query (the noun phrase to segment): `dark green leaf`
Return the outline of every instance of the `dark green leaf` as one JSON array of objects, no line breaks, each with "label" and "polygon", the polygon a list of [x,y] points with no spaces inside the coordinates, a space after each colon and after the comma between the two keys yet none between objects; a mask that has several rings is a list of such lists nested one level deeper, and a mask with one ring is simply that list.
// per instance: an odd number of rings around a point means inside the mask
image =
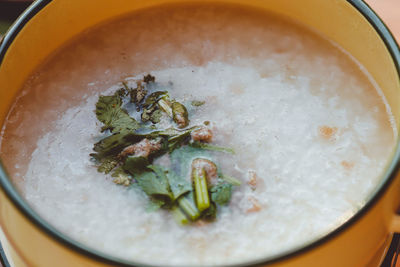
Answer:
[{"label": "dark green leaf", "polygon": [[118,165],[118,162],[115,157],[105,157],[107,158],[103,158],[100,160],[100,164],[97,169],[99,172],[103,172],[103,173],[107,174]]},{"label": "dark green leaf", "polygon": [[182,104],[178,102],[173,102],[171,108],[172,108],[173,118],[174,122],[178,125],[179,128],[183,128],[187,126],[189,124],[188,113],[186,107]]},{"label": "dark green leaf", "polygon": [[171,193],[172,191],[173,197],[173,201],[177,199],[182,195],[192,190],[192,187],[189,181],[177,175],[171,170],[167,171],[162,166],[154,165],[152,165],[147,166],[147,167],[155,172],[158,177],[162,178],[162,180],[167,180]]},{"label": "dark green leaf", "polygon": [[122,167],[126,171],[130,174],[136,179],[137,177],[135,176],[144,172],[149,172],[149,171],[146,166],[150,165],[149,164],[148,159],[144,157],[142,157],[128,156],[125,161]]},{"label": "dark green leaf", "polygon": [[172,171],[168,171],[167,176],[170,186],[172,192],[175,200],[177,199],[184,194],[192,190],[192,188],[191,184],[188,180],[183,177],[176,174],[171,170]]},{"label": "dark green leaf", "polygon": [[186,131],[177,135],[171,136],[168,139],[168,148],[169,152],[171,152],[185,143],[185,141],[187,141],[190,136],[190,131]]},{"label": "dark green leaf", "polygon": [[130,102],[136,104],[136,110],[139,111],[140,109],[140,104],[144,99],[147,94],[147,91],[142,84],[140,80],[137,84],[137,87],[134,89],[130,89]]},{"label": "dark green leaf", "polygon": [[110,136],[104,138],[95,144],[93,150],[98,153],[92,153],[91,156],[100,161],[103,158],[112,155],[116,155],[124,148],[138,141],[139,137],[137,137],[133,134],[129,132],[124,131],[124,132],[114,134]]},{"label": "dark green leaf", "polygon": [[146,122],[151,120],[152,116],[152,113],[156,111],[156,106],[154,106],[150,108],[143,108],[142,115],[141,113],[141,118],[142,122]]},{"label": "dark green leaf", "polygon": [[221,205],[225,205],[230,201],[232,192],[232,185],[228,183],[221,183],[215,186],[210,189],[211,194],[211,198],[214,203]]},{"label": "dark green leaf", "polygon": [[146,83],[155,82],[155,77],[149,74],[148,73],[145,77],[144,75],[143,81]]},{"label": "dark green leaf", "polygon": [[148,108],[156,105],[157,103],[161,98],[169,96],[167,91],[157,91],[155,92],[154,92],[147,97],[143,106],[146,108]]},{"label": "dark green leaf", "polygon": [[176,174],[182,177],[190,177],[191,168],[191,164],[194,159],[197,158],[204,158],[211,159],[210,154],[207,150],[196,148],[189,146],[182,146],[182,147],[175,149],[171,154],[171,159],[172,167]]},{"label": "dark green leaf", "polygon": [[148,195],[155,198],[159,199],[168,200],[172,200],[173,198],[172,194],[169,189],[168,181],[167,180],[157,176],[154,172],[150,171],[145,171],[134,176],[135,178],[137,183],[144,192]]},{"label": "dark green leaf", "polygon": [[161,110],[158,109],[156,110],[155,111],[151,113],[149,120],[154,124],[159,123],[163,114]]},{"label": "dark green leaf", "polygon": [[205,104],[205,101],[199,101],[193,100],[191,103],[192,106],[197,106],[195,107],[201,106]]},{"label": "dark green leaf", "polygon": [[110,129],[113,133],[120,132],[124,130],[134,131],[139,128],[139,123],[134,119],[130,117],[126,110],[121,108],[122,102],[121,98],[117,93],[111,96],[100,96],[98,101],[96,104],[96,115],[99,121],[100,121],[105,125],[102,130]]},{"label": "dark green leaf", "polygon": [[154,92],[147,97],[143,105],[143,109],[141,117],[142,121],[145,122],[150,121],[154,123],[158,123],[159,122],[162,115],[162,113],[157,104],[158,101],[162,98],[167,96],[168,95],[167,91],[156,91],[158,92]]}]

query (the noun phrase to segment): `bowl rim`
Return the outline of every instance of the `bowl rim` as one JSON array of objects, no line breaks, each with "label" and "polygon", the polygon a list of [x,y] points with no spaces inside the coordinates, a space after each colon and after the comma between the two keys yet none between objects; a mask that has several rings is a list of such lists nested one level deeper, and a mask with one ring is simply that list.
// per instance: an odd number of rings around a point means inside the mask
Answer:
[{"label": "bowl rim", "polygon": [[[17,191],[9,179],[3,164],[0,158],[0,186],[7,197],[30,222],[51,238],[68,248],[78,253],[103,263],[107,264],[130,267],[135,266],[156,266],[154,265],[124,260],[93,249],[78,242],[57,230],[50,224],[39,216],[28,204]],[[334,230],[320,237],[315,240],[275,255],[237,264],[231,264],[228,266],[256,266],[274,263],[292,258],[323,244],[332,239],[350,227],[363,217],[382,197],[389,187],[395,178],[400,167],[400,146],[398,140],[393,158],[385,172],[383,181],[363,207],[354,214],[351,218]],[[392,58],[400,81],[400,49],[389,29],[380,18],[364,0],[345,0],[354,7],[369,23],[375,30],[384,43]],[[33,17],[54,0],[37,0],[25,10],[11,26],[0,42],[0,67],[8,49],[16,37],[26,24]]]}]

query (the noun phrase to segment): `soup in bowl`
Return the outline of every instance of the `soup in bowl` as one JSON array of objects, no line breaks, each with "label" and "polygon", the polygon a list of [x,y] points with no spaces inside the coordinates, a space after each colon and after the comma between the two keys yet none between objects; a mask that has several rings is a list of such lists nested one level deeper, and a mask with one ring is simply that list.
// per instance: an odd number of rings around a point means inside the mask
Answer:
[{"label": "soup in bowl", "polygon": [[89,249],[128,262],[171,266],[244,264],[274,258],[316,241],[350,222],[371,200],[394,167],[391,159],[397,143],[398,129],[393,101],[384,90],[381,75],[373,76],[368,68],[340,44],[294,19],[248,6],[206,2],[153,6],[118,16],[82,31],[49,54],[26,77],[4,121],[1,136],[0,156],[16,189],[32,210],[56,231]]}]

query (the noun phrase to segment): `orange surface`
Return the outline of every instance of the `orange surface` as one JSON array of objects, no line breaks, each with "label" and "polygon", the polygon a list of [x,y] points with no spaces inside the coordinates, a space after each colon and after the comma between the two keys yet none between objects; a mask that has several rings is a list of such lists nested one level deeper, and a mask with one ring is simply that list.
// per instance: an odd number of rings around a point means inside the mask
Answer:
[{"label": "orange surface", "polygon": [[[374,10],[381,18],[389,28],[399,44],[400,42],[400,0],[365,0]],[[400,260],[397,260],[396,267],[400,267]]]},{"label": "orange surface", "polygon": [[365,0],[375,11],[383,20],[392,32],[397,40],[398,43],[400,43],[400,0]]}]

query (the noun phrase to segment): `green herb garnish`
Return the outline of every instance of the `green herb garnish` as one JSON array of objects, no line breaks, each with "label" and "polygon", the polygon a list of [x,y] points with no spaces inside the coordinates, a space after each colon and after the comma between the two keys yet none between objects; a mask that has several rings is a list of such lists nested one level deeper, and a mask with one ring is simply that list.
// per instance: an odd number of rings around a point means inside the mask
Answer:
[{"label": "green herb garnish", "polygon": [[201,106],[205,104],[205,101],[201,101],[193,100],[191,103],[191,105],[197,107]]},{"label": "green herb garnish", "polygon": [[102,131],[109,130],[114,133],[121,132],[125,130],[130,131],[134,131],[139,128],[139,124],[136,120],[129,116],[128,112],[122,108],[122,102],[120,94],[118,93],[111,96],[100,96],[98,101],[96,105],[96,113],[97,119],[103,123]]},{"label": "green herb garnish", "polygon": [[[126,82],[122,83],[123,87],[119,89],[112,95],[107,96],[101,95],[96,105],[96,118],[104,125],[101,129],[105,137],[93,145],[94,153],[90,154],[100,172],[111,175],[115,184],[133,187],[144,192],[149,198],[148,211],[154,211],[160,208],[170,210],[177,223],[184,224],[198,220],[213,220],[217,218],[218,206],[227,205],[231,197],[233,186],[239,186],[241,182],[232,177],[222,174],[214,162],[215,153],[235,153],[232,149],[210,144],[213,132],[204,126],[195,126],[189,127],[189,115],[185,106],[170,97],[168,92],[164,90],[156,90],[159,86],[155,81],[155,77],[148,74],[142,80],[137,81],[136,88],[130,88]],[[176,126],[165,129],[161,129],[157,126],[163,116],[170,119]],[[162,156],[170,158],[171,165],[167,167],[154,164],[154,160]],[[205,101],[191,101],[193,107],[204,105]],[[130,116],[135,112],[139,121]]]}]

